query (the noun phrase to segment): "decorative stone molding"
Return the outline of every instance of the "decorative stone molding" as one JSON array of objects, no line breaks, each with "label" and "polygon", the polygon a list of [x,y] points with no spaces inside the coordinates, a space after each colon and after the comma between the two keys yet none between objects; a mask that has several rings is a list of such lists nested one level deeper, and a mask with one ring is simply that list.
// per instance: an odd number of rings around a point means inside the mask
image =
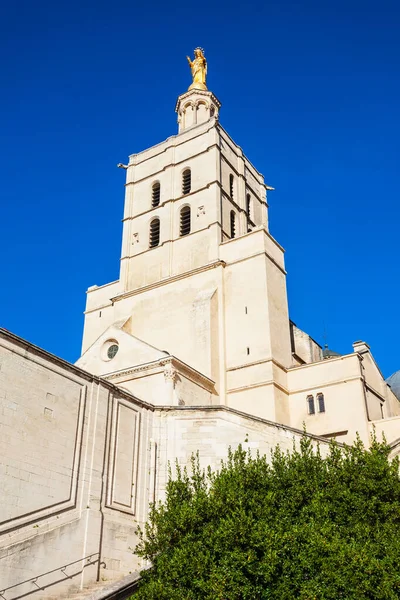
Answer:
[{"label": "decorative stone molding", "polygon": [[213,262],[179,274],[171,276],[164,280],[154,282],[154,283],[143,286],[134,290],[129,290],[129,291],[120,293],[110,299],[112,303],[117,302],[129,297],[134,296],[149,290],[158,288],[176,281],[184,279],[193,275],[219,267],[226,267],[226,261],[218,259]]},{"label": "decorative stone molding", "polygon": [[109,484],[107,492],[106,504],[108,508],[135,515],[136,511],[137,488],[136,483],[139,454],[140,424],[140,412],[131,402],[115,396],[112,400],[112,425],[108,451],[110,459],[108,464],[109,468],[108,477]]},{"label": "decorative stone molding", "polygon": [[203,102],[207,99],[208,101],[213,103],[218,109],[221,107],[221,103],[215,95],[211,91],[207,90],[202,90],[194,89],[186,92],[178,97],[175,109],[178,113],[180,106],[186,106],[186,101],[188,98],[191,103],[196,103],[200,100],[203,100]]},{"label": "decorative stone molding", "polygon": [[[0,347],[2,359],[2,370],[5,374],[5,382],[10,381],[9,396],[4,389],[0,397],[8,397],[8,410],[16,415],[25,415],[24,422],[31,421],[35,424],[23,434],[24,454],[13,453],[13,459],[20,458],[19,468],[14,470],[11,476],[20,482],[17,494],[22,494],[20,502],[9,502],[6,512],[2,511],[0,522],[0,534],[15,535],[15,530],[22,531],[39,527],[39,523],[45,523],[50,519],[62,519],[63,512],[76,516],[79,490],[79,473],[88,400],[88,385],[78,369],[43,351],[5,330],[0,329]],[[64,424],[63,434],[70,442],[67,447],[58,448],[59,436],[55,433],[58,427],[56,417],[60,418],[59,399],[61,395],[68,408],[69,421]],[[12,382],[19,381],[21,375],[28,378],[36,393],[33,397],[29,390],[31,405],[24,405],[24,393]],[[41,461],[48,453],[42,439],[52,445],[51,460],[57,460],[61,463],[49,463],[48,470],[43,471]],[[27,490],[28,481],[32,496],[30,501]],[[16,436],[17,448],[20,441]],[[56,394],[55,389],[63,390]],[[51,386],[52,392],[46,391]]]},{"label": "decorative stone molding", "polygon": [[170,365],[164,369],[164,374],[165,382],[168,383],[172,383],[175,387],[175,384],[177,380],[177,371]]},{"label": "decorative stone molding", "polygon": [[160,365],[157,361],[156,363],[146,363],[142,365],[128,369],[124,369],[120,371],[114,372],[108,375],[103,375],[102,378],[106,380],[112,380],[120,377],[124,377],[145,371]]},{"label": "decorative stone molding", "polygon": [[143,364],[101,376],[105,381],[119,380],[119,383],[128,377],[133,375],[132,379],[142,377],[143,371],[149,371],[153,373],[163,373],[166,381],[173,381],[174,385],[180,374],[213,394],[215,390],[215,382],[206,376],[175,357],[170,355],[155,361]]}]

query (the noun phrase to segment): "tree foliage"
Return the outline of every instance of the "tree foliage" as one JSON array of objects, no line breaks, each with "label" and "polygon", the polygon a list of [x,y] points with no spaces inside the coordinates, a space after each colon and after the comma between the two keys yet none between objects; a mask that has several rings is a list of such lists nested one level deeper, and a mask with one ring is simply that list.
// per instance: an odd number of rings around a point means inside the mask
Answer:
[{"label": "tree foliage", "polygon": [[229,455],[218,472],[203,472],[199,467],[198,457],[193,457],[191,472],[177,468],[176,478],[169,477],[165,503],[152,506],[148,522],[143,531],[139,530],[140,541],[135,554],[152,562],[153,568],[146,572],[134,600],[287,600],[360,600],[365,599],[388,600],[400,598],[400,488],[398,460],[388,461],[389,447],[374,439],[370,449],[366,450],[359,439],[352,447],[339,448],[333,441],[327,458],[322,458],[319,448],[313,447],[310,439],[304,436],[298,449],[285,454],[277,447],[269,461],[265,456],[252,457],[240,447]]}]

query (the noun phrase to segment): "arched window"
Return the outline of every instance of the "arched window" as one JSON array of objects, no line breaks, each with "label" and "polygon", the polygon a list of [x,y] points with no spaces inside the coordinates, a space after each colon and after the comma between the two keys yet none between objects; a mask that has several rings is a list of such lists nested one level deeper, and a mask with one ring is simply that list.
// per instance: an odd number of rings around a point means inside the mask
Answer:
[{"label": "arched window", "polygon": [[230,174],[229,179],[229,194],[232,199],[234,198],[234,178],[233,174]]},{"label": "arched window", "polygon": [[325,412],[325,407],[324,394],[322,393],[318,393],[317,396],[317,400],[318,412],[320,413]]},{"label": "arched window", "polygon": [[233,238],[235,237],[235,218],[236,216],[234,211],[231,211],[230,214],[230,237]]},{"label": "arched window", "polygon": [[180,236],[184,236],[189,234],[191,230],[191,210],[189,206],[186,206],[181,209],[180,214]]},{"label": "arched window", "polygon": [[158,246],[160,241],[160,221],[157,217],[150,222],[150,229],[149,244],[150,248]]},{"label": "arched window", "polygon": [[313,395],[309,395],[308,397],[307,395],[307,400],[308,414],[312,415],[315,414],[315,406],[314,399]]},{"label": "arched window", "polygon": [[191,192],[191,170],[188,168],[183,171],[182,176],[182,194],[185,195]]},{"label": "arched window", "polygon": [[157,207],[160,203],[160,184],[159,182],[155,182],[152,186],[152,207]]}]

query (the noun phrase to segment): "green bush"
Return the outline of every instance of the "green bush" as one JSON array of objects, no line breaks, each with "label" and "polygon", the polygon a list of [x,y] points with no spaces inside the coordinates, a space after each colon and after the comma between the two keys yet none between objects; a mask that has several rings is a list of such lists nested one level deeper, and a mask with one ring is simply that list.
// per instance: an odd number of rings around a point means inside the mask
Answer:
[{"label": "green bush", "polygon": [[165,503],[152,506],[148,523],[143,531],[139,530],[140,541],[135,554],[152,562],[153,568],[144,572],[140,587],[132,600],[292,600],[360,600],[365,599],[388,600],[400,598],[400,485],[398,460],[388,461],[389,447],[373,439],[371,449],[365,449],[360,440],[350,447],[341,448],[333,442],[325,459],[305,435],[299,449],[285,454],[277,448],[269,461],[263,455],[253,458],[240,447],[229,455],[218,471],[204,473],[199,467],[198,458],[193,456],[191,473],[177,468],[177,476],[169,478]]}]

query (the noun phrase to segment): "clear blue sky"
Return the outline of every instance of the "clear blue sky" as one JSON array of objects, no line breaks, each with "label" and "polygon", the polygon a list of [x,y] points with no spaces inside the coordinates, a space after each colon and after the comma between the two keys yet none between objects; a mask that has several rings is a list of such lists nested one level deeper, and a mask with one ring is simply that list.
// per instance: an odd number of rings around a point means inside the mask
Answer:
[{"label": "clear blue sky", "polygon": [[80,350],[86,287],[118,279],[125,175],[115,164],[177,132],[174,102],[190,83],[186,56],[198,45],[204,46],[209,63],[208,85],[222,101],[221,122],[276,191],[269,195],[271,232],[286,249],[290,314],[295,322],[322,343],[325,329],[330,347],[343,354],[352,351],[351,343],[359,338],[368,342],[386,377],[400,368],[399,187],[400,6],[398,1],[335,1],[183,2],[28,1],[3,3],[0,10],[1,92],[0,96],[1,266],[0,325],[69,361],[77,360]]}]

